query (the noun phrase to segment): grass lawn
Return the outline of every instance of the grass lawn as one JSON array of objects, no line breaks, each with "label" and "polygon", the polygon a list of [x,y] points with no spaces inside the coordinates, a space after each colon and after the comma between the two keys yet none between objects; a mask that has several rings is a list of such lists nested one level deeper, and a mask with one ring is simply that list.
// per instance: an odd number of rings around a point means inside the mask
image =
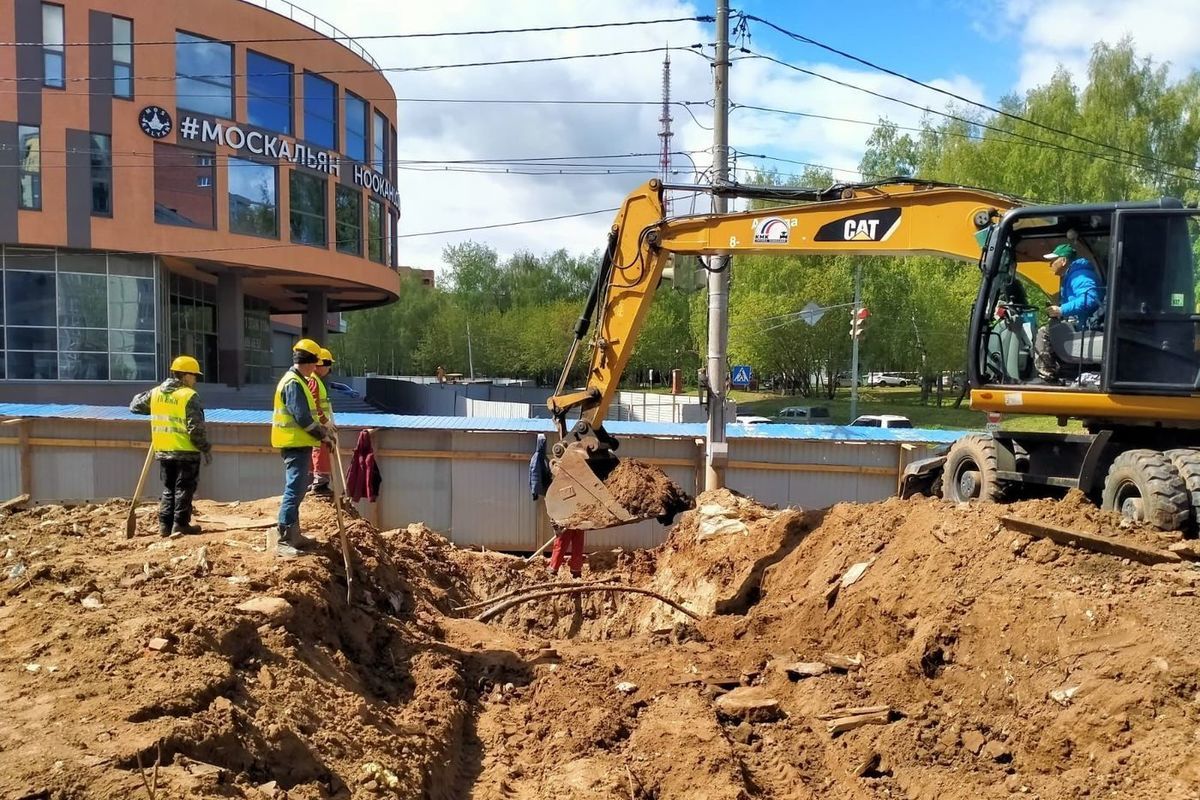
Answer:
[{"label": "grass lawn", "polygon": [[[919,388],[864,388],[859,391],[858,414],[896,414],[908,417],[916,427],[946,429],[983,429],[986,422],[983,412],[970,411],[966,399],[960,409],[952,407],[957,395],[948,393],[943,395],[943,406],[938,408],[934,395],[928,405],[921,405]],[[826,406],[834,423],[845,424],[850,421],[850,389],[839,388],[835,399],[793,397],[733,390],[730,397],[738,403],[738,414],[775,416],[782,407],[817,405]],[[1003,417],[1002,428],[1010,430],[1035,431],[1061,431],[1082,429],[1077,421],[1071,421],[1066,428],[1059,428],[1056,417],[1035,415],[1012,415]]]}]

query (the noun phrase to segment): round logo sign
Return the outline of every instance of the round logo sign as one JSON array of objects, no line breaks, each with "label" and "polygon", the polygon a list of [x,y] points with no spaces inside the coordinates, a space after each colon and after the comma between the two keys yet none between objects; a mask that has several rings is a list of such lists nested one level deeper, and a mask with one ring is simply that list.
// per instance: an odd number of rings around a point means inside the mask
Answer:
[{"label": "round logo sign", "polygon": [[164,109],[158,106],[147,106],[140,111],[139,118],[139,125],[144,133],[154,139],[160,139],[166,136],[172,131],[173,125],[170,114]]}]

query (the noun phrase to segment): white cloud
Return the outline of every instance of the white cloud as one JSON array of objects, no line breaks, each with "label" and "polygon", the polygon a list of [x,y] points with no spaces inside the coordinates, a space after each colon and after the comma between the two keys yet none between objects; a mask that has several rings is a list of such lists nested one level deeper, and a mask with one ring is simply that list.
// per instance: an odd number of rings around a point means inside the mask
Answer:
[{"label": "white cloud", "polygon": [[[399,143],[401,159],[511,158],[657,152],[659,144],[658,106],[399,104]],[[647,155],[625,162],[652,167],[643,175],[535,176],[403,171],[399,175],[402,210],[401,233],[466,227],[613,207],[637,184],[656,173],[657,156]],[[398,4],[391,0],[301,0],[307,8],[351,34],[366,32],[417,32],[535,26],[685,16],[700,14],[695,5],[675,0],[612,0],[603,4],[461,0]],[[630,100],[656,101],[660,96],[661,53],[615,58],[411,73],[387,73],[399,97]],[[369,41],[364,44],[384,67],[638,49],[712,41],[712,25],[678,24],[517,35]],[[737,60],[731,77],[731,97],[735,102],[874,121],[883,115],[902,124],[914,124],[922,113],[755,59]],[[731,119],[731,144],[738,149],[848,168],[856,167],[871,127],[738,110]],[[576,253],[600,248],[612,219],[608,214],[472,233],[400,240],[402,264],[440,267],[443,246],[472,238],[492,245],[504,256],[522,248],[542,253],[562,246]],[[946,98],[883,74],[818,63],[803,66],[836,78],[937,109],[945,108]],[[709,63],[695,54],[672,52],[672,95],[677,100],[707,100],[712,92]],[[684,109],[674,107],[674,150],[702,151],[710,147],[712,133],[696,125]],[[968,78],[954,76],[934,83],[974,98],[981,98],[981,88]],[[701,123],[711,125],[711,109],[692,108]],[[710,166],[709,153],[692,155],[700,170]],[[676,169],[691,169],[687,159],[675,157]],[[777,164],[781,172],[800,172],[802,167]],[[690,183],[691,174],[680,174],[675,180]],[[838,173],[839,179],[856,179],[856,174]],[[738,167],[765,163],[741,160]]]},{"label": "white cloud", "polygon": [[1114,44],[1126,36],[1131,36],[1139,55],[1152,57],[1157,63],[1170,62],[1174,75],[1200,65],[1200,5],[1192,0],[1039,0],[1000,0],[1000,15],[1006,24],[1019,32],[1022,50],[1017,88],[1024,90],[1045,82],[1060,64],[1069,70],[1079,84],[1084,80],[1091,49],[1099,41]]}]

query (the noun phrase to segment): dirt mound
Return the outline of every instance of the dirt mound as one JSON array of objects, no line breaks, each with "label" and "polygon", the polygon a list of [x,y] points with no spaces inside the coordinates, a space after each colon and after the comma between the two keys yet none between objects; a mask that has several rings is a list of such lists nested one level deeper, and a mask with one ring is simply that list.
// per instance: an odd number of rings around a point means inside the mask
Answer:
[{"label": "dirt mound", "polygon": [[671,522],[677,513],[691,507],[692,499],[660,468],[637,459],[625,458],[620,461],[617,466],[604,480],[604,485],[616,500],[638,518],[661,518],[666,522]]},{"label": "dirt mound", "polygon": [[730,491],[702,494],[659,549],[592,558],[584,581],[612,579],[674,598],[702,616],[696,623],[652,599],[608,592],[543,599],[514,608],[485,624],[471,619],[485,599],[550,582],[541,567],[505,555],[463,551],[422,526],[381,533],[357,518],[347,524],[355,548],[355,602],[348,605],[332,506],[306,502],[301,521],[322,543],[310,558],[279,562],[263,546],[276,501],[201,506],[205,535],[163,541],[147,508],[135,539],[124,540],[121,504],[25,511],[4,521],[0,583],[0,797],[101,798],[144,795],[137,763],[160,761],[157,796],[276,798],[483,798],[615,800],[686,797],[725,798],[1194,798],[1200,772],[1193,755],[1200,740],[1200,573],[1187,563],[1147,566],[1033,539],[1003,526],[1004,514],[1162,545],[1168,540],[1079,504],[953,505],[929,499],[836,506],[825,512],[770,509]]},{"label": "dirt mound", "polygon": [[[395,783],[391,796],[420,797],[453,779],[467,718],[468,660],[440,645],[439,619],[470,597],[473,574],[494,568],[494,564],[463,566],[465,554],[420,526],[380,535],[365,521],[352,518],[346,526],[355,551],[356,601],[348,606],[333,507],[313,500],[302,507],[302,526],[322,540],[314,556],[278,562],[265,547],[276,500],[232,505],[198,503],[198,520],[210,533],[170,540],[147,534],[124,540],[124,505],[40,508],[6,519],[2,546],[6,579],[0,586],[0,706],[7,711],[0,732],[0,797],[133,797],[144,792],[137,761],[148,769],[160,757],[159,796],[269,797],[277,787],[295,798],[345,796],[365,781],[364,765],[379,765],[378,783]],[[146,533],[156,527],[151,510],[139,515]]]}]

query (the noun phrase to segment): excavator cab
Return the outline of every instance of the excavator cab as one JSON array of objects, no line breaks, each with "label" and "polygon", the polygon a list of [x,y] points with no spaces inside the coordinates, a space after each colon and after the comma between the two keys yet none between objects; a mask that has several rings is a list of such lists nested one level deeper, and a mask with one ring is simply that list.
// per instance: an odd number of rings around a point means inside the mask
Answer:
[{"label": "excavator cab", "polygon": [[[975,387],[1037,386],[1066,396],[1081,393],[1175,394],[1200,390],[1196,344],[1197,294],[1196,250],[1200,247],[1200,217],[1173,200],[1100,206],[1029,207],[1011,210],[992,232],[984,257],[984,281],[972,320],[973,368]],[[1093,264],[1103,290],[1100,308],[1084,325],[1049,320],[1045,309],[1058,294],[1058,281],[1039,260],[1059,244],[1070,244]],[[1050,386],[1039,380],[1033,366],[1040,329],[1046,328],[1042,343],[1062,366],[1059,382]],[[1058,413],[1075,417],[1069,401]]]}]

